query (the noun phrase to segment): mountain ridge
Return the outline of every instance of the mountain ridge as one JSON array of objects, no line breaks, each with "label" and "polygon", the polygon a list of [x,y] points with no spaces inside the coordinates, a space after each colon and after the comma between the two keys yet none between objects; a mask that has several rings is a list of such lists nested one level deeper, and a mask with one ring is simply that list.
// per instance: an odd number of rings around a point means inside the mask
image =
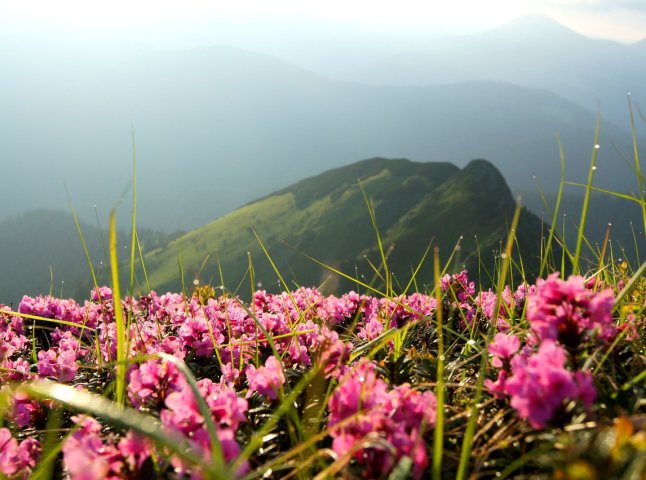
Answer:
[{"label": "mountain ridge", "polygon": [[[494,158],[513,189],[535,188],[530,175],[536,174],[546,187],[558,180],[559,155],[554,133],[558,130],[564,143],[570,180],[582,179],[596,121],[591,112],[548,91],[493,82],[478,82],[422,87],[380,86],[332,81],[264,55],[223,46],[216,49],[153,55],[150,60],[131,63],[103,72],[91,81],[79,77],[80,84],[49,85],[46,73],[34,75],[29,84],[11,80],[11,68],[0,82],[14,85],[5,106],[7,119],[0,130],[0,156],[6,163],[5,176],[30,181],[9,183],[0,193],[0,218],[15,213],[13,198],[20,194],[24,210],[46,205],[66,209],[67,201],[61,181],[57,196],[56,179],[65,178],[81,218],[93,219],[96,204],[101,217],[107,216],[119,193],[130,183],[131,162],[130,125],[134,125],[137,143],[139,218],[142,224],[170,231],[195,227],[236,207],[307,176],[362,158],[379,156],[450,161],[460,165],[465,158]],[[614,144],[630,143],[627,131],[605,122],[602,135]],[[611,160],[612,168],[600,164],[600,171],[621,172],[614,165],[621,160],[609,148],[600,157],[600,162]],[[100,175],[100,183],[90,180]]]},{"label": "mountain ridge", "polygon": [[[370,214],[363,197],[365,191],[392,263],[391,270],[400,284],[405,284],[429,245],[438,244],[445,261],[457,241],[461,241],[462,253],[457,257],[467,261],[463,266],[479,272],[482,261],[490,275],[494,268],[495,251],[504,239],[516,206],[511,193],[502,175],[490,162],[481,159],[470,162],[462,169],[445,162],[414,162],[404,159],[372,158],[310,177],[248,204],[175,240],[166,248],[151,252],[144,258],[153,288],[171,290],[178,287],[177,258],[182,258],[186,285],[196,278],[200,283],[221,284],[216,272],[222,270],[227,288],[243,283],[250,256],[253,262],[254,278],[264,288],[275,290],[286,287],[279,284],[276,274],[258,246],[258,236],[289,285],[320,286],[330,292],[352,287],[352,282],[320,266],[324,264],[351,275],[366,278],[374,274],[366,259],[379,266],[380,258]],[[525,255],[526,270],[530,276],[540,249],[543,225],[540,220],[524,209],[521,214],[522,238],[519,245]],[[420,285],[426,285],[433,279],[429,265],[425,264],[417,278]],[[363,173],[357,185],[357,172]],[[481,249],[481,256],[477,254],[477,243]]]},{"label": "mountain ridge", "polygon": [[442,38],[429,42],[423,47],[387,56],[355,70],[352,79],[366,83],[396,85],[436,85],[465,80],[484,80],[505,81],[513,84],[547,89],[588,109],[594,109],[598,102],[602,104],[605,117],[618,124],[627,124],[628,116],[625,106],[625,92],[630,91],[642,98],[646,95],[642,80],[646,74],[646,49],[642,48],[643,40],[628,45],[610,40],[587,37],[546,16],[529,15],[518,18],[500,26],[480,33]]}]

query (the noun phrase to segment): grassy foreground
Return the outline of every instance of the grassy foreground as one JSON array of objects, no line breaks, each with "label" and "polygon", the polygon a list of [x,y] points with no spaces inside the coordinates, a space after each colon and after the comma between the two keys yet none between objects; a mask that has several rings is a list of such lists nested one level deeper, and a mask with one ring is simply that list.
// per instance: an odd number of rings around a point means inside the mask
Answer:
[{"label": "grassy foreground", "polygon": [[429,476],[490,478],[543,473],[562,478],[640,478],[646,466],[645,402],[644,267],[631,278],[622,264],[589,278],[550,276],[533,286],[504,287],[500,296],[491,291],[477,292],[465,272],[441,278],[436,296],[417,293],[392,297],[349,293],[334,298],[306,288],[274,295],[257,290],[250,305],[206,286],[197,288],[193,296],[173,294],[127,297],[115,305],[114,292],[103,286],[84,305],[52,297],[24,298],[17,313],[4,310],[0,317],[2,341],[2,414],[0,472],[8,478],[46,477],[97,478],[337,478],[420,478]]},{"label": "grassy foreground", "polygon": [[[382,264],[374,269],[383,291],[354,278],[359,291],[331,297],[307,287],[275,294],[255,290],[248,303],[223,288],[197,285],[192,293],[121,295],[114,224],[110,233],[112,288],[95,286],[85,303],[50,296],[24,297],[15,312],[0,304],[0,478],[128,478],[302,478],[474,478],[643,479],[646,465],[646,263],[632,265],[615,257],[608,238],[597,251],[585,243],[583,233],[596,155],[594,150],[580,224],[582,229],[573,248],[561,245],[561,258],[554,258],[555,230],[545,239],[540,278],[534,283],[509,284],[524,267],[512,257],[519,208],[500,256],[495,290],[479,291],[466,272],[441,272],[438,250],[434,250],[434,289],[428,292],[415,292],[415,273],[402,291],[395,291],[379,232],[375,231]],[[136,214],[133,206],[130,292],[135,284]],[[634,164],[641,196],[631,198],[646,212],[637,151]],[[247,279],[255,286],[252,264]]]}]

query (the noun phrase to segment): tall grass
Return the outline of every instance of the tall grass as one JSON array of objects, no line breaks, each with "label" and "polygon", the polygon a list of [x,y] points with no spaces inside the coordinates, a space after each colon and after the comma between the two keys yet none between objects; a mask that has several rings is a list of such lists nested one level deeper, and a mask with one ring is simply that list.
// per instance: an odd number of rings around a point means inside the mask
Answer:
[{"label": "tall grass", "polygon": [[125,400],[126,376],[127,356],[129,348],[129,344],[126,324],[121,303],[121,298],[119,272],[117,250],[116,215],[113,209],[110,215],[109,239],[110,259],[112,278],[113,301],[116,325],[117,356],[116,361],[116,382],[115,399],[118,405],[123,405]]},{"label": "tall grass", "polygon": [[[281,360],[281,372],[287,379],[274,402],[248,395],[252,406],[247,415],[254,424],[237,432],[242,451],[227,463],[218,425],[200,391],[195,370],[212,368],[203,362],[218,361],[208,375],[216,380],[224,363],[220,354],[228,353],[234,365],[234,349],[246,341],[232,338],[230,319],[226,319],[230,343],[219,345],[211,325],[207,322],[214,353],[207,361],[194,355],[184,361],[164,353],[129,357],[135,341],[131,336],[131,324],[138,328],[136,315],[122,309],[115,211],[110,212],[109,243],[113,303],[116,332],[116,359],[97,365],[97,371],[112,371],[115,387],[100,394],[45,380],[24,381],[10,387],[27,393],[34,398],[52,400],[60,407],[53,410],[43,433],[44,450],[33,473],[38,479],[53,476],[64,440],[76,430],[68,425],[69,412],[86,412],[100,419],[116,433],[131,430],[151,440],[166,459],[174,455],[200,470],[206,478],[225,479],[238,475],[250,464],[243,478],[327,478],[360,476],[357,457],[362,449],[390,452],[396,448],[383,437],[369,435],[342,453],[333,451],[331,438],[366,412],[360,409],[335,426],[327,426],[328,403],[344,377],[326,377],[321,359],[314,356],[310,368],[290,367],[280,344],[313,332],[300,328],[316,306],[301,306],[292,292],[285,292],[295,316],[288,316],[289,333],[273,334],[255,304],[235,300],[253,322],[255,337],[254,367],[263,368],[258,338],[267,340],[266,354]],[[591,465],[592,460],[576,453],[577,431],[603,436],[615,415],[605,403],[599,407],[598,422],[585,422],[585,414],[575,415],[565,407],[563,424],[536,434],[514,416],[512,408],[489,396],[483,384],[492,372],[487,348],[496,330],[496,324],[460,326],[467,314],[454,306],[454,292],[441,290],[441,276],[450,272],[460,239],[441,270],[439,249],[433,249],[433,285],[430,293],[437,305],[432,318],[420,318],[400,326],[392,326],[394,311],[379,317],[384,331],[370,340],[360,340],[357,330],[359,315],[340,324],[336,331],[354,347],[342,366],[350,366],[364,358],[372,361],[391,388],[410,382],[416,391],[435,391],[436,413],[432,434],[430,426],[420,425],[419,440],[430,454],[429,466],[423,473],[434,478],[507,478],[519,471],[531,474],[549,471],[544,459],[565,462],[561,474],[574,471],[567,465]],[[576,241],[571,250],[557,233],[561,195],[566,182],[564,153],[560,147],[562,177],[549,231],[540,262],[540,276],[559,270],[564,277],[565,258],[571,261],[573,274],[598,275],[609,286],[623,285],[615,297],[614,313],[620,326],[628,323],[630,315],[643,318],[646,262],[632,271],[616,270],[609,232],[590,271],[583,260],[586,225],[598,151],[599,123],[597,127]],[[210,450],[206,457],[186,444],[186,438],[164,427],[155,412],[139,411],[127,405],[127,368],[157,357],[178,369],[192,392],[208,433]],[[586,359],[604,396],[614,387],[618,396],[634,397],[644,390],[645,368],[643,331],[634,345],[625,345],[625,329],[605,351],[599,350]],[[401,289],[392,279],[387,245],[383,244],[374,207],[368,193],[359,185],[375,235],[380,261],[372,265],[378,284],[367,282],[303,253],[304,257],[411,314],[415,314],[400,298],[417,284],[417,277],[432,247],[431,243]],[[497,267],[493,320],[507,314],[512,332],[528,331],[525,309],[518,316],[502,303],[506,285],[512,283],[514,267],[524,276],[524,260],[512,257],[521,210],[518,200]],[[133,131],[133,200],[131,224],[128,294],[135,293],[137,253],[148,291],[150,284],[136,230],[136,158]],[[607,192],[641,205],[646,232],[646,209],[632,108],[629,98],[636,175],[640,194],[636,196]],[[404,456],[395,460],[388,478],[401,479],[415,475],[413,457]],[[70,321],[0,310],[0,315],[19,316],[47,325],[79,326]],[[253,234],[283,287],[288,285],[255,228]],[[3,420],[9,410],[9,393],[1,392],[0,416]],[[253,295],[255,283],[253,262],[249,255],[248,277]],[[627,416],[644,411],[638,400],[632,408],[623,406]],[[561,243],[562,259],[553,259],[555,241]],[[609,441],[610,448],[625,449],[630,442]],[[621,403],[609,395],[602,400],[617,409]],[[83,242],[94,283],[98,287],[91,260]],[[207,296],[200,306],[204,310],[214,296]],[[98,342],[98,332],[82,325]],[[636,451],[646,459],[646,449],[636,446]],[[224,299],[236,298],[223,288]],[[362,392],[361,405],[372,392]],[[224,287],[224,276],[220,267],[220,280]],[[238,386],[245,384],[242,377],[236,381]],[[31,348],[36,361],[35,340]],[[594,437],[588,451],[594,452]],[[473,315],[483,315],[479,307]]]}]

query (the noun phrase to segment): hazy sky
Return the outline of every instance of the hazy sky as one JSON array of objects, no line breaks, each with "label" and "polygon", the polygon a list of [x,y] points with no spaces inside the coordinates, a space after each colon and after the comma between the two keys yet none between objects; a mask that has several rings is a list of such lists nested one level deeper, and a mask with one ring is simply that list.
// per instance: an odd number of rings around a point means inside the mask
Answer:
[{"label": "hazy sky", "polygon": [[45,35],[52,31],[82,31],[95,36],[119,36],[119,38],[167,46],[177,45],[182,46],[209,42],[214,25],[225,25],[230,29],[240,21],[270,19],[296,23],[306,17],[362,24],[363,28],[373,26],[394,31],[403,29],[462,33],[481,30],[502,24],[520,15],[532,12],[544,13],[587,36],[613,39],[629,43],[646,37],[646,0],[397,0],[329,0],[321,1],[299,0],[98,0],[0,0],[0,38],[4,34]]}]

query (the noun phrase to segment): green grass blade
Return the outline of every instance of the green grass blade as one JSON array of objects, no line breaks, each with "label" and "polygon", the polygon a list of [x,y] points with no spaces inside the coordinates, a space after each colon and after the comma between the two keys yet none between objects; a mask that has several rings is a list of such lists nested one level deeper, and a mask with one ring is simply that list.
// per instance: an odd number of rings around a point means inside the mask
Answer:
[{"label": "green grass blade", "polygon": [[444,353],[443,315],[440,268],[439,248],[435,246],[434,253],[434,271],[435,295],[437,306],[435,310],[437,322],[438,352],[437,363],[437,376],[436,397],[437,401],[436,416],[436,421],[434,434],[433,457],[433,480],[441,480],[444,434],[444,410],[445,398],[444,375],[444,366],[445,362]]},{"label": "green grass blade", "polygon": [[315,258],[301,251],[285,242],[282,243],[287,246],[304,257],[308,259],[322,267],[326,268],[327,270],[355,283],[359,286],[364,288],[368,291],[372,292],[377,295],[382,296],[386,296],[383,292],[365,282],[360,281],[357,276],[353,277],[331,266],[326,264]]},{"label": "green grass blade", "polygon": [[374,206],[368,197],[360,181],[359,180],[358,184],[367,207],[373,229],[374,229],[375,234],[384,272],[385,286],[385,291],[387,296],[392,296],[392,288],[390,275],[387,262],[387,256],[385,252],[377,222]]},{"label": "green grass blade", "polygon": [[[545,249],[539,271],[539,277],[543,276],[546,270],[548,260],[550,256],[555,235],[555,231],[558,219],[563,193],[565,181],[565,159],[563,146],[559,136],[557,136],[557,140],[559,151],[561,174],[558,192],[552,218]],[[563,232],[563,238],[565,238]]]},{"label": "green grass blade", "polygon": [[73,322],[62,320],[44,317],[28,314],[18,312],[10,310],[6,310],[0,309],[0,314],[12,316],[16,316],[24,318],[57,324],[80,328],[83,328],[90,331],[95,331],[95,329]]},{"label": "green grass blade", "polygon": [[215,470],[222,473],[223,478],[229,478],[225,470],[225,463],[222,449],[210,409],[201,394],[194,376],[184,361],[166,353],[160,352],[156,355],[170,363],[174,364],[177,369],[183,374],[193,394],[208,431],[211,442],[211,451],[212,463]]},{"label": "green grass blade", "polygon": [[600,120],[600,116],[598,113],[597,118],[597,124],[595,128],[594,139],[594,145],[591,158],[590,167],[588,173],[588,178],[585,191],[578,230],[573,263],[572,268],[572,273],[577,275],[580,271],[580,258],[588,211],[592,184],[596,168],[596,164],[599,148]]},{"label": "green grass blade", "polygon": [[227,478],[224,474],[205,462],[199,455],[185,447],[185,437],[166,430],[158,419],[140,412],[132,408],[123,406],[111,401],[104,397],[74,388],[74,387],[44,380],[37,380],[23,385],[24,390],[30,395],[39,398],[52,399],[68,408],[78,411],[90,413],[112,425],[132,430],[153,440],[157,445],[165,448],[187,461],[206,470],[215,478],[223,480]]},{"label": "green grass blade", "polygon": [[110,263],[111,267],[113,297],[117,339],[116,391],[116,401],[119,405],[123,405],[124,401],[126,368],[127,342],[126,328],[121,303],[120,284],[118,267],[117,246],[116,217],[115,212],[113,209],[110,214],[109,235]]},{"label": "green grass blade", "polygon": [[[286,292],[288,295],[295,308],[298,310],[298,304],[289,290],[285,281],[283,277],[265,246],[262,240],[257,232],[254,227],[250,227],[259,244],[262,250],[269,262],[272,268],[278,277],[282,285],[286,287]],[[289,321],[291,325],[291,318]]]},{"label": "green grass blade", "polygon": [[643,225],[645,234],[646,234],[646,204],[644,195],[644,178],[641,172],[636,131],[631,93],[627,94],[631,129],[633,145],[633,151],[635,166],[635,171],[638,182],[638,190],[641,203]]},{"label": "green grass blade", "polygon": [[86,241],[81,229],[79,221],[73,206],[69,192],[66,184],[64,184],[65,189],[69,207],[73,217],[77,231],[79,235],[84,251],[93,280],[94,287],[98,290],[98,283],[96,275],[92,261]]},{"label": "green grass blade", "polygon": [[632,276],[618,295],[617,295],[613,309],[613,313],[618,309],[622,302],[624,297],[633,289],[635,285],[646,273],[646,260]]},{"label": "green grass blade", "polygon": [[298,397],[317,374],[320,370],[320,367],[315,367],[308,371],[303,376],[290,392],[285,396],[269,418],[261,427],[256,430],[232,466],[232,470],[235,471],[262,445],[264,436],[278,423],[281,418],[294,408],[293,405]]},{"label": "green grass blade", "polygon": [[53,478],[53,472],[56,459],[64,444],[64,440],[57,439],[57,430],[61,427],[62,419],[62,408],[58,407],[51,410],[48,416],[46,427],[46,431],[43,446],[43,451],[35,468],[30,475],[30,480],[45,479]]},{"label": "green grass blade", "polygon": [[[472,404],[469,418],[463,440],[460,453],[460,460],[456,477],[457,480],[464,480],[466,477],[469,460],[471,456],[473,442],[478,414],[478,406],[480,402],[484,385],[484,380],[488,363],[488,357],[486,350],[482,352],[480,368],[477,380],[475,396]],[[511,259],[512,248],[515,240],[515,234],[518,224],[521,209],[519,202],[517,205],[506,244],[501,264],[496,290],[497,295],[493,319],[489,327],[484,348],[486,348],[490,341],[495,327],[495,320],[499,315],[502,298],[505,282]]]},{"label": "green grass blade", "polygon": [[[636,195],[632,194],[627,194],[621,193],[598,187],[590,186],[591,191],[594,191],[602,193],[633,202],[642,205],[646,205],[646,201],[637,197]],[[578,182],[566,181],[564,184],[572,186],[587,188],[587,184],[583,184]]]},{"label": "green grass blade", "polygon": [[136,236],[136,243],[137,249],[139,256],[144,277],[146,283],[146,287],[148,292],[151,292],[152,290],[146,266],[145,265],[145,261],[138,234]]}]

